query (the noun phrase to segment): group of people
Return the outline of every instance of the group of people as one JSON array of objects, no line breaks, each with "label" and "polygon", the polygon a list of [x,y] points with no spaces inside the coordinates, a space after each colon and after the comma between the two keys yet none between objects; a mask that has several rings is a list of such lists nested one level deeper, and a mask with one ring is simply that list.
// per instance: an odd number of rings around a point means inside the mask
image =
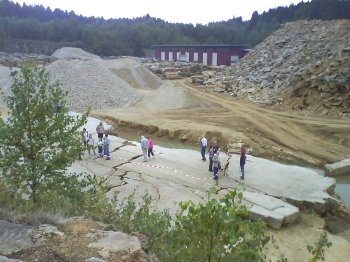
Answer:
[{"label": "group of people", "polygon": [[141,136],[141,138],[140,143],[144,159],[143,161],[146,162],[151,156],[152,154],[153,159],[155,158],[153,150],[153,146],[154,146],[152,138],[150,137]]},{"label": "group of people", "polygon": [[[110,139],[109,135],[105,132],[104,126],[102,122],[100,122],[96,129],[97,134],[98,138],[97,146],[98,150],[98,153],[100,157],[106,156],[106,160],[110,160],[111,159],[110,152]],[[87,150],[90,156],[91,155],[91,151],[95,156],[96,154],[96,150],[95,140],[90,132],[90,135],[86,129],[87,128],[83,128],[83,129],[82,133],[81,133],[84,146]]]},{"label": "group of people", "polygon": [[[209,172],[213,172],[214,176],[213,176],[215,180],[218,180],[219,176],[218,175],[219,171],[222,170],[221,164],[220,161],[220,148],[218,144],[216,143],[215,145],[211,145],[209,148],[208,152],[209,158]],[[240,147],[240,169],[242,174],[240,177],[241,180],[244,180],[245,170],[244,165],[245,167],[246,157],[246,151],[243,144],[241,142]],[[201,151],[202,161],[206,161],[206,149],[208,142],[204,135],[203,134],[199,142],[201,146]]]},{"label": "group of people", "polygon": [[[106,160],[111,160],[110,149],[110,139],[107,133],[106,134],[102,121],[96,128],[98,139],[97,148],[98,146],[98,153],[100,157],[106,156]],[[214,173],[214,180],[218,180],[219,176],[218,175],[220,170],[222,170],[220,159],[220,148],[217,143],[210,146],[208,151],[209,159],[209,171]],[[143,161],[147,162],[149,158],[153,157],[153,159],[155,158],[153,150],[154,145],[151,137],[141,136],[140,144],[141,146],[143,157]],[[95,141],[91,133],[90,135],[84,127],[82,133],[82,138],[84,146],[87,150],[90,156],[91,152],[96,155],[95,145]],[[246,151],[242,143],[240,149],[240,167],[242,175],[240,177],[241,180],[244,180],[245,173]],[[202,161],[206,161],[206,149],[208,142],[204,135],[200,139]]]}]

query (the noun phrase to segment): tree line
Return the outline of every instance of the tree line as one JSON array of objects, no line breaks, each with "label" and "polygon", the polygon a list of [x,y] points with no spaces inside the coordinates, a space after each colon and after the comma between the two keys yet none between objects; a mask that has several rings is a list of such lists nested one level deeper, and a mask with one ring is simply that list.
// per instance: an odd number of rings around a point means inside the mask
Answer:
[{"label": "tree line", "polygon": [[350,0],[314,0],[284,7],[275,8],[261,14],[255,11],[249,21],[243,21],[242,17],[233,18],[226,21],[210,23],[206,25],[199,24],[169,23],[159,18],[155,18],[148,15],[132,19],[125,18],[113,19],[107,19],[96,17],[86,17],[58,9],[51,10],[40,5],[21,5],[8,0],[0,0],[0,37],[8,39],[22,39],[61,42],[69,42],[90,52],[103,56],[117,56],[121,55],[144,56],[144,50],[158,44],[244,44],[248,47],[253,47],[262,41],[283,23],[303,19],[319,19],[323,20],[344,19],[350,19]]}]

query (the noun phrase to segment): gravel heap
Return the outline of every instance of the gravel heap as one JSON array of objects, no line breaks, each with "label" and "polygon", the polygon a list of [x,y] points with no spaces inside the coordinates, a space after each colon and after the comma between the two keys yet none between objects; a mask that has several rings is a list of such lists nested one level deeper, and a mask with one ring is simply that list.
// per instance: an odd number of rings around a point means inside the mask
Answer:
[{"label": "gravel heap", "polygon": [[224,92],[236,97],[259,103],[274,105],[278,104],[287,106],[297,110],[302,110],[324,115],[342,117],[350,117],[350,20],[337,20],[333,21],[299,21],[285,24],[252,50],[249,54],[232,66],[223,71],[215,73],[214,77],[204,79],[203,85],[218,92]]},{"label": "gravel heap", "polygon": [[140,96],[132,87],[109,70],[105,65],[103,60],[88,60],[84,61],[80,60],[57,60],[46,67],[53,81],[58,80],[62,85],[63,90],[68,91],[67,104],[70,110],[82,112],[90,106],[93,109],[101,109],[115,107],[123,107],[135,103],[140,99]]},{"label": "gravel heap", "polygon": [[50,60],[50,61],[54,61],[62,59],[66,59],[68,60],[72,59],[83,60],[102,60],[99,56],[89,53],[79,48],[68,47],[65,47],[58,49],[51,55]]}]

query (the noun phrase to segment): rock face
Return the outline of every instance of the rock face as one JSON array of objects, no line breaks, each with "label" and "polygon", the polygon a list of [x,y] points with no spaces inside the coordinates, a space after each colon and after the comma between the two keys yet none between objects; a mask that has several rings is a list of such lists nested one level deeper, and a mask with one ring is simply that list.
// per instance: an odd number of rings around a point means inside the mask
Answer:
[{"label": "rock face", "polygon": [[[136,201],[141,200],[142,192],[148,191],[155,200],[159,209],[167,208],[173,213],[177,210],[177,202],[191,200],[198,203],[206,200],[206,192],[216,184],[212,177],[212,173],[208,172],[207,162],[198,161],[200,153],[196,151],[181,149],[169,149],[155,145],[154,149],[156,153],[155,158],[146,163],[142,162],[142,155],[138,143],[130,144],[122,139],[111,136],[112,150],[112,158],[109,162],[102,158],[91,161],[81,161],[72,166],[70,171],[78,172],[80,170],[109,180],[113,188],[107,195],[112,198],[114,192],[118,192],[118,196],[122,199],[127,196],[137,187]],[[231,155],[228,161],[225,177],[220,173],[219,185],[224,189],[218,194],[223,195],[230,189],[243,187],[244,203],[248,208],[251,218],[263,218],[270,227],[277,229],[285,225],[291,224],[297,220],[299,213],[299,208],[311,208],[321,214],[336,207],[340,204],[328,194],[333,188],[336,181],[332,178],[323,177],[312,170],[306,168],[285,165],[259,158],[249,156],[247,160],[245,181],[238,180],[240,176],[239,167],[239,155]],[[220,155],[222,163],[225,163],[228,156],[222,152]],[[94,174],[90,170],[95,170]]]},{"label": "rock face", "polygon": [[31,226],[10,223],[4,220],[0,220],[0,254],[7,255],[11,254],[13,252],[25,249],[30,247],[34,244],[31,237],[33,229]]},{"label": "rock face", "polygon": [[350,175],[350,159],[345,159],[345,160],[331,164],[329,164],[325,165],[326,175],[331,176]]}]

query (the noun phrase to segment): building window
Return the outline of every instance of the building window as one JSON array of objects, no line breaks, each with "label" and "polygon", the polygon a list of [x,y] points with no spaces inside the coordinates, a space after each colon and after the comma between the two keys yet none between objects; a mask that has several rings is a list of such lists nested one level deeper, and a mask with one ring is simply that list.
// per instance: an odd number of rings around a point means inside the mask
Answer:
[{"label": "building window", "polygon": [[232,56],[231,57],[231,65],[235,63],[239,60],[239,56],[235,55],[234,55]]}]

